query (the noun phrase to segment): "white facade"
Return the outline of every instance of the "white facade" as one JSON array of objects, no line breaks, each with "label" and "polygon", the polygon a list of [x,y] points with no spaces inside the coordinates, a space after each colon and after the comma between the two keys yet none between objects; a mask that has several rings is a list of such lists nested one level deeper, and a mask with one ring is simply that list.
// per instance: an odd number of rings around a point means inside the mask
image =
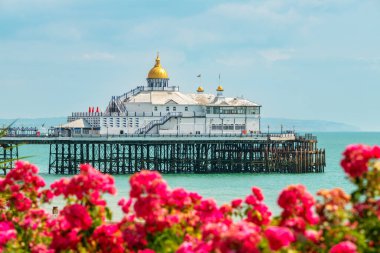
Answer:
[{"label": "white facade", "polygon": [[[158,86],[162,84],[160,77],[150,76],[151,72],[148,77],[148,86],[140,86],[133,90],[120,96],[112,98],[105,112],[76,112],[67,118],[69,122],[79,119],[85,119],[100,135],[158,134],[162,135],[171,134],[186,134],[190,135],[203,134],[216,134],[220,135],[229,134],[237,134],[256,133],[260,132],[260,105],[242,98],[231,98],[223,96],[223,88],[219,86],[217,90],[217,94],[204,94],[201,86],[196,94],[186,94],[179,92],[178,87],[172,86],[168,86],[168,78],[165,76],[163,88]],[[162,68],[156,63],[155,69]]]}]

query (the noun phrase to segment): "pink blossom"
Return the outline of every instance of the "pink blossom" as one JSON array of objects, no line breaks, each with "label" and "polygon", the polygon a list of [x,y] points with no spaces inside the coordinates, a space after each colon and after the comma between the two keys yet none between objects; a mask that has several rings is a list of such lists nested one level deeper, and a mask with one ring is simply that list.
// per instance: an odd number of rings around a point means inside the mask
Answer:
[{"label": "pink blossom", "polygon": [[134,218],[133,216],[131,217],[126,217],[119,223],[120,229],[122,232],[123,239],[129,249],[138,249],[145,248],[148,243],[146,236],[147,236],[146,231],[144,225],[140,223],[134,222]]},{"label": "pink blossom", "polygon": [[132,199],[129,199],[128,201],[124,198],[123,198],[119,200],[118,205],[122,207],[122,211],[125,213],[129,213],[131,204],[132,204]]},{"label": "pink blossom", "polygon": [[144,170],[131,176],[130,181],[131,188],[130,195],[131,198],[137,198],[142,195],[147,194],[154,194],[159,196],[162,198],[166,197],[167,193],[167,185],[165,181],[164,181],[159,173],[155,171],[150,171]]},{"label": "pink blossom", "polygon": [[294,241],[295,241],[295,238],[293,234],[288,228],[284,227],[280,227],[272,226],[273,227],[268,227],[265,231],[265,235],[269,242],[270,249],[275,250],[275,251],[288,246]]},{"label": "pink blossom", "polygon": [[232,201],[231,204],[232,208],[236,208],[240,207],[243,200],[241,199],[236,199]]},{"label": "pink blossom", "polygon": [[252,187],[252,189],[251,189],[253,194],[257,199],[259,201],[263,201],[264,199],[264,197],[260,188],[256,187]]},{"label": "pink blossom", "polygon": [[216,223],[210,223],[205,226],[203,232],[202,236],[205,241],[210,241],[211,252],[235,252],[239,253],[248,252],[259,252],[257,246],[261,239],[259,231],[260,231],[259,227],[251,223],[249,223],[242,221],[244,222],[232,223],[226,223],[222,222]]},{"label": "pink blossom", "polygon": [[[301,223],[303,228],[306,222],[307,223],[312,225],[317,224],[319,220],[318,216],[314,213],[314,206],[315,202],[314,198],[306,189],[303,185],[293,185],[289,186],[281,192],[278,201],[279,206],[284,209],[281,215],[282,220],[280,225],[291,227],[301,229]],[[303,221],[299,220],[302,219]]]},{"label": "pink blossom", "polygon": [[12,223],[7,221],[0,221],[0,251],[6,245],[9,240],[16,239],[16,235],[17,233]]},{"label": "pink blossom", "polygon": [[56,252],[52,249],[48,249],[48,248],[45,244],[39,243],[41,244],[33,245],[31,248],[31,253],[53,253]]},{"label": "pink blossom", "polygon": [[50,249],[53,249],[57,252],[64,250],[73,249],[75,249],[81,238],[82,237],[78,234],[79,232],[79,228],[76,228],[66,231],[57,230],[53,231],[53,235],[51,244],[50,245]]},{"label": "pink blossom", "polygon": [[186,191],[182,188],[177,188],[179,189],[175,189],[168,194],[167,204],[176,208],[180,210],[190,207],[193,203],[192,199],[187,191]]},{"label": "pink blossom", "polygon": [[60,213],[65,219],[68,223],[71,229],[72,228],[78,228],[82,230],[85,230],[91,227],[92,223],[92,220],[86,208],[83,206],[79,204],[75,204],[67,206]]},{"label": "pink blossom", "polygon": [[304,234],[307,239],[314,243],[318,243],[321,237],[321,232],[320,232],[313,230],[310,229],[306,230]]},{"label": "pink blossom", "polygon": [[252,190],[252,194],[247,196],[245,200],[245,203],[249,205],[249,207],[247,211],[247,216],[246,221],[252,222],[259,226],[265,225],[269,224],[270,220],[271,213],[268,207],[262,202],[264,199],[263,195],[260,189],[253,186]]},{"label": "pink blossom", "polygon": [[55,196],[64,195],[65,197],[72,196],[76,196],[77,199],[82,200],[86,196],[90,196],[90,201],[94,203],[101,202],[100,195],[95,192],[103,193],[116,194],[116,189],[114,183],[114,179],[109,175],[103,174],[92,167],[88,164],[81,164],[80,167],[80,174],[76,175],[69,179],[65,178],[59,180],[55,182],[50,186]]},{"label": "pink blossom", "polygon": [[211,199],[206,199],[201,201],[199,205],[195,206],[194,209],[196,210],[196,214],[200,219],[202,223],[215,222],[221,221],[220,220],[224,217],[223,213],[219,210],[215,201]]},{"label": "pink blossom", "polygon": [[16,209],[16,210],[20,212],[24,212],[30,209],[32,205],[32,201],[28,198],[22,193],[19,192],[15,193],[12,193],[9,203],[9,205],[13,205]]},{"label": "pink blossom", "polygon": [[92,236],[92,240],[97,244],[100,251],[101,252],[120,253],[124,252],[122,234],[117,225],[110,224],[112,225],[101,225],[96,228]]},{"label": "pink blossom", "polygon": [[366,172],[368,171],[368,161],[374,158],[380,158],[380,147],[376,146],[372,147],[366,145],[358,144],[353,145],[349,145],[346,149],[343,154],[344,158],[341,162],[341,165],[346,173],[351,177],[354,178],[362,176]]},{"label": "pink blossom", "polygon": [[349,241],[344,241],[337,244],[330,249],[329,253],[358,253],[357,248],[355,244]]}]

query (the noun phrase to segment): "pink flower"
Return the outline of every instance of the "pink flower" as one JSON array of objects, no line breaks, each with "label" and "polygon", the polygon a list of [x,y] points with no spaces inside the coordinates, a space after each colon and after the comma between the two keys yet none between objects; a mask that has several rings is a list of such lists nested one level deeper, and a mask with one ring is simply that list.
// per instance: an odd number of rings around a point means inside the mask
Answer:
[{"label": "pink flower", "polygon": [[247,216],[246,221],[252,222],[259,226],[265,225],[269,224],[270,220],[271,213],[268,207],[263,203],[264,197],[260,189],[256,187],[252,187],[252,194],[247,196],[245,200],[245,203],[249,205],[249,207],[247,211]]},{"label": "pink flower", "polygon": [[243,200],[241,199],[236,199],[232,201],[231,204],[232,208],[236,208],[240,207]]},{"label": "pink flower", "polygon": [[92,224],[92,220],[86,208],[83,206],[79,204],[72,204],[74,205],[66,206],[61,212],[61,214],[65,219],[68,223],[71,228],[78,228],[82,230],[85,230],[91,227]]},{"label": "pink flower", "polygon": [[159,195],[161,198],[166,197],[168,191],[166,182],[164,181],[159,173],[155,171],[150,171],[144,170],[131,176],[130,181],[131,188],[130,195],[131,198],[137,198],[142,195],[147,194],[152,194]]},{"label": "pink flower", "polygon": [[123,198],[119,200],[118,205],[122,207],[122,211],[125,213],[129,213],[131,204],[132,204],[132,199],[129,199],[128,201],[124,198]]},{"label": "pink flower", "polygon": [[272,226],[273,227],[268,227],[265,231],[265,235],[269,242],[269,247],[270,245],[271,250],[275,250],[275,251],[288,246],[294,241],[295,241],[295,238],[293,234],[288,228]]},{"label": "pink flower", "polygon": [[354,178],[362,176],[366,172],[368,171],[368,161],[375,158],[380,158],[380,147],[376,146],[372,148],[370,146],[359,144],[349,145],[346,149],[343,154],[344,158],[341,162],[341,165],[346,173],[351,177]]},{"label": "pink flower", "polygon": [[330,249],[329,253],[358,253],[357,248],[355,244],[349,241],[344,241],[337,244]]},{"label": "pink flower", "polygon": [[303,185],[292,185],[289,186],[281,192],[278,201],[279,206],[284,209],[281,215],[282,220],[280,225],[285,226],[292,227],[296,229],[301,229],[301,224],[303,228],[307,223],[313,225],[318,224],[319,218],[314,212],[314,206],[315,202],[314,198],[306,189]]},{"label": "pink flower", "polygon": [[50,245],[50,249],[54,249],[57,253],[63,250],[74,249],[76,248],[82,236],[78,235],[79,230],[80,229],[76,228],[67,231],[63,231],[59,230],[53,231],[53,236],[52,241]]},{"label": "pink flower", "polygon": [[309,230],[311,229],[307,230],[306,230],[304,234],[307,239],[314,243],[318,243],[320,239],[321,235],[321,233],[317,231],[313,230]]},{"label": "pink flower", "polygon": [[72,196],[76,196],[77,199],[82,200],[86,196],[90,196],[90,201],[93,203],[98,203],[102,205],[105,203],[100,199],[101,195],[100,193],[108,193],[113,195],[116,194],[116,189],[114,184],[114,180],[110,175],[103,174],[92,167],[88,164],[81,164],[80,167],[80,174],[76,175],[69,179],[65,178],[59,180],[55,182],[50,186],[55,196],[64,195],[64,197]]},{"label": "pink flower", "polygon": [[98,245],[98,249],[102,252],[120,253],[124,252],[123,241],[121,231],[119,230],[117,225],[101,225],[96,228],[92,236],[93,241]]},{"label": "pink flower", "polygon": [[36,245],[35,245],[31,247],[31,253],[53,253],[56,252],[52,249],[48,249],[47,246],[41,243]]},{"label": "pink flower", "polygon": [[259,252],[257,248],[258,244],[261,239],[259,231],[260,231],[259,227],[251,223],[249,223],[242,221],[244,222],[232,223],[226,223],[222,222],[216,223],[210,223],[205,226],[202,234],[203,240],[211,246],[211,250],[208,252],[235,252],[239,253],[250,252]]},{"label": "pink flower", "polygon": [[259,201],[263,201],[264,199],[264,197],[260,188],[256,187],[252,187],[252,189],[251,189],[253,194],[257,199]]},{"label": "pink flower", "polygon": [[0,251],[1,253],[1,249],[6,245],[9,240],[16,239],[16,235],[17,233],[12,223],[7,221],[0,221]]},{"label": "pink flower", "polygon": [[217,206],[216,202],[212,199],[204,199],[206,200],[202,200],[200,204],[194,207],[195,211],[196,209],[196,214],[200,219],[202,223],[215,222],[217,222],[221,220],[224,216]]},{"label": "pink flower", "polygon": [[24,212],[30,209],[32,205],[32,201],[23,194],[24,193],[13,193],[11,196],[10,200],[9,205],[14,205],[14,206],[18,212]]},{"label": "pink flower", "polygon": [[168,194],[167,204],[176,208],[180,210],[190,207],[193,203],[193,202],[190,196],[189,197],[189,193],[182,188],[177,188],[179,189],[175,189]]}]

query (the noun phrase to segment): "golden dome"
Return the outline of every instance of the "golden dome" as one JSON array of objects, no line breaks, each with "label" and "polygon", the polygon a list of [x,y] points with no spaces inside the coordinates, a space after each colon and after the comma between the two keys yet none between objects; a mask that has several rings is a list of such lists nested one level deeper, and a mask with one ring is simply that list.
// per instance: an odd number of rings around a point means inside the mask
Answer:
[{"label": "golden dome", "polygon": [[220,92],[224,91],[223,87],[219,85],[220,86],[218,86],[216,91]]},{"label": "golden dome", "polygon": [[197,88],[197,92],[204,92],[204,90],[202,86],[200,86]]},{"label": "golden dome", "polygon": [[161,67],[159,55],[157,53],[156,63],[153,68],[149,71],[148,76],[147,78],[152,79],[168,79],[168,75],[165,69]]}]

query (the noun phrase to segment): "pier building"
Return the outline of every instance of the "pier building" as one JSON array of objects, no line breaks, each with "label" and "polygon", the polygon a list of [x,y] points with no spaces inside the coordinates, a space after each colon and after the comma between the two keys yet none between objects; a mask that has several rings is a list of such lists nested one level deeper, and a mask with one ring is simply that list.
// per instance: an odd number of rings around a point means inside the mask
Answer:
[{"label": "pier building", "polygon": [[169,75],[161,65],[158,55],[154,66],[148,73],[145,86],[138,86],[134,89],[119,96],[113,96],[104,112],[97,108],[90,107],[87,112],[74,112],[68,118],[68,122],[49,130],[48,134],[44,134],[33,128],[6,128],[7,136],[0,139],[0,168],[5,172],[13,166],[13,160],[19,157],[18,144],[50,145],[48,171],[52,174],[78,174],[78,164],[89,163],[104,173],[117,174],[129,174],[145,169],[158,171],[164,173],[317,173],[324,172],[325,163],[325,150],[317,148],[317,138],[310,134],[300,135],[292,132],[272,133],[260,133],[260,105],[246,99],[225,97],[223,87],[219,84],[214,93],[206,93],[203,87],[199,86],[193,94],[181,93],[178,86],[169,86]]},{"label": "pier building", "polygon": [[114,135],[149,134],[169,135],[180,134],[200,135],[207,134],[229,134],[256,133],[260,132],[260,105],[256,103],[243,98],[225,96],[222,85],[215,87],[215,92],[211,93],[205,92],[203,87],[199,86],[194,94],[187,94],[180,92],[179,86],[169,86],[169,74],[161,65],[161,61],[158,54],[154,66],[148,73],[145,86],[138,86],[130,91],[118,96],[113,96],[104,112],[90,107],[87,112],[74,112],[68,118],[68,124],[62,125],[59,130],[62,135],[71,136],[87,134]]}]

